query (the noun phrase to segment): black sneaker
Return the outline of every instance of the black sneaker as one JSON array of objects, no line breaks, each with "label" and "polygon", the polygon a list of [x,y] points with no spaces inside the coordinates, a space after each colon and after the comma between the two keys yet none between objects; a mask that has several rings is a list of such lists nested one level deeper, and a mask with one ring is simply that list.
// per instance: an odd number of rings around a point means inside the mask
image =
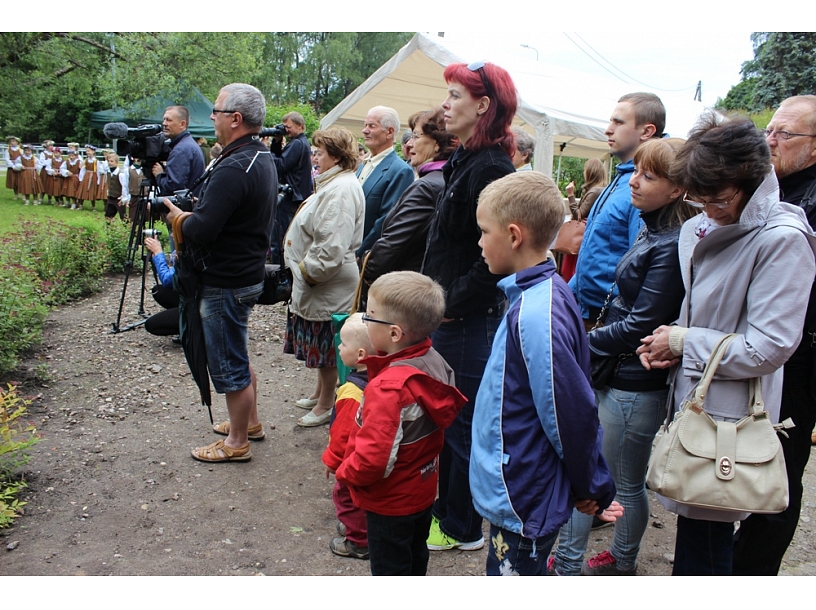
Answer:
[{"label": "black sneaker", "polygon": [[344,538],[337,537],[332,539],[329,543],[330,550],[336,555],[344,557],[349,557],[366,560],[369,558],[369,554],[368,547],[360,547],[356,545]]}]

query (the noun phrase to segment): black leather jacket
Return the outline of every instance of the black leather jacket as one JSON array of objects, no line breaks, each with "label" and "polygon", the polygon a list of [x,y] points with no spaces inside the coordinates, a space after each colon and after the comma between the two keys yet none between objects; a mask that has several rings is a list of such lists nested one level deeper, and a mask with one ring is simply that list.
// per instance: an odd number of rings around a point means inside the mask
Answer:
[{"label": "black leather jacket", "polygon": [[640,339],[652,333],[658,326],[676,322],[685,292],[682,280],[677,246],[680,229],[658,230],[657,220],[660,210],[640,215],[646,227],[633,246],[622,258],[616,268],[616,279],[619,295],[610,302],[603,326],[591,332],[588,337],[592,358],[632,354],[623,358],[609,383],[610,387],[628,391],[648,391],[666,388],[669,369],[644,369],[634,352],[640,345]]},{"label": "black leather jacket", "polygon": [[460,145],[443,170],[446,183],[445,190],[438,202],[428,235],[422,273],[435,279],[446,291],[446,318],[459,318],[488,315],[497,312],[504,301],[504,294],[495,286],[503,276],[490,273],[478,245],[481,233],[476,221],[476,209],[479,195],[486,185],[515,171],[511,159],[501,147],[496,145],[477,151],[469,151]]},{"label": "black leather jacket", "polygon": [[409,186],[384,220],[382,234],[372,247],[363,275],[364,282],[369,285],[386,273],[399,270],[420,271],[425,249],[430,222],[436,207],[436,203],[445,186],[442,167],[426,173],[420,172],[420,178]]}]

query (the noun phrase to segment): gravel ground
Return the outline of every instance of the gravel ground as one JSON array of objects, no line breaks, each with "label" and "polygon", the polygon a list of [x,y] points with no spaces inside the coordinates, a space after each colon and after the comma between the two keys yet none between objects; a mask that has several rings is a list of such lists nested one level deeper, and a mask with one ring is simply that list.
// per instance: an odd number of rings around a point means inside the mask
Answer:
[{"label": "gravel ground", "polygon": [[[29,486],[24,516],[0,535],[3,548],[0,574],[18,575],[368,575],[368,562],[335,557],[326,546],[336,533],[330,481],[325,480],[320,457],[327,440],[327,428],[300,429],[295,422],[304,412],[293,403],[312,391],[316,376],[282,353],[284,306],[256,306],[250,322],[250,355],[259,380],[259,408],[268,439],[253,444],[251,462],[208,465],[191,459],[190,448],[216,440],[180,348],[167,338],[153,337],[140,328],[116,335],[110,332],[118,308],[123,276],[107,278],[103,292],[51,313],[42,344],[11,379],[20,381],[25,393],[36,397],[29,411],[42,436],[25,471]],[[805,479],[805,504],[798,532],[782,566],[785,575],[816,575],[816,551],[813,544],[816,513],[816,484],[812,466]],[[639,575],[670,575],[675,519],[652,500],[652,514],[639,560]],[[483,575],[484,551],[431,553],[430,575]],[[138,319],[138,278],[130,278],[121,326]],[[608,548],[612,527],[593,532],[588,553],[593,554]],[[216,422],[227,417],[223,396],[214,395],[213,411]],[[43,362],[47,365],[48,381],[35,383],[35,371],[42,377]],[[146,309],[152,314],[158,310],[147,294]]]}]

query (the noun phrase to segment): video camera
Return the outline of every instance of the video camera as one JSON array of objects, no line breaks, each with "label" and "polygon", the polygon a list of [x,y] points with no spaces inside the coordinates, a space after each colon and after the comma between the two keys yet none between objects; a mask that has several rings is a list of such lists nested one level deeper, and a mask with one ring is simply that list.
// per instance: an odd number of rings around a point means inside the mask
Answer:
[{"label": "video camera", "polygon": [[163,133],[163,125],[155,124],[149,124],[131,128],[124,123],[105,123],[103,130],[105,136],[111,139],[117,139],[117,154],[121,156],[129,155],[134,158],[142,159],[142,164],[146,175],[150,175],[154,164],[168,159],[170,149],[168,141]]}]

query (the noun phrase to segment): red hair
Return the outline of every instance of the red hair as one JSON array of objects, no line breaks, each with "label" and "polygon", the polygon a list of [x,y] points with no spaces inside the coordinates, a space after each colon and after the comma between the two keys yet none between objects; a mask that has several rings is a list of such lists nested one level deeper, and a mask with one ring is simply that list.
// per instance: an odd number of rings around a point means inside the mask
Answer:
[{"label": "red hair", "polygon": [[471,136],[465,144],[467,149],[477,151],[498,144],[511,158],[516,151],[515,138],[510,128],[518,106],[518,99],[515,86],[508,72],[495,64],[485,63],[483,69],[490,90],[486,88],[479,70],[470,71],[465,63],[449,64],[443,73],[447,83],[455,82],[460,84],[468,91],[472,98],[478,99],[486,95],[490,100],[488,110],[481,116]]}]

